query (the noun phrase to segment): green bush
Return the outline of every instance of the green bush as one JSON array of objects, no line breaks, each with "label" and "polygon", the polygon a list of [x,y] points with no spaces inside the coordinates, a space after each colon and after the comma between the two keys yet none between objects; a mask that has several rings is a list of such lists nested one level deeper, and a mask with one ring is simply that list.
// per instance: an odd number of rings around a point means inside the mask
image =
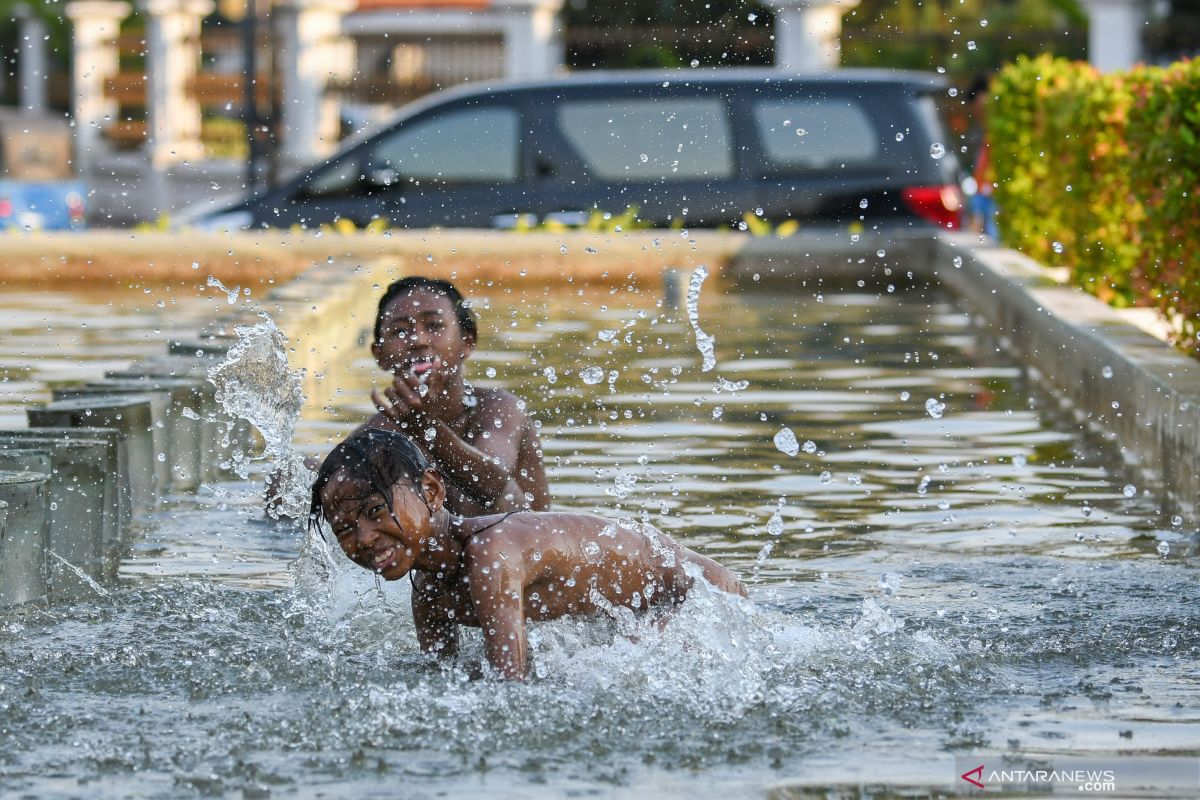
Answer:
[{"label": "green bush", "polygon": [[1165,68],[1143,67],[1103,76],[1086,64],[1042,57],[1018,60],[996,75],[989,100],[988,132],[997,184],[995,191],[1004,242],[1046,264],[1069,266],[1074,283],[1115,305],[1152,305],[1161,308],[1182,332],[1178,343],[1187,350],[1196,351],[1197,314],[1200,310],[1200,226],[1200,202],[1200,61],[1182,62]]}]

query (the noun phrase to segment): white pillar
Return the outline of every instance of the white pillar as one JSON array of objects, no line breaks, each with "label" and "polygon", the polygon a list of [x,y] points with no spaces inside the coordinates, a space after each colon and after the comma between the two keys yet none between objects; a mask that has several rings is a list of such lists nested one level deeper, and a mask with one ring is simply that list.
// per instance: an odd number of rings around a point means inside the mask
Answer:
[{"label": "white pillar", "polygon": [[500,15],[504,39],[504,76],[510,78],[535,78],[551,75],[562,67],[563,55],[558,14],[562,6],[562,0],[496,0],[490,7]]},{"label": "white pillar", "polygon": [[118,73],[119,65],[118,53],[115,41],[122,21],[132,11],[129,3],[110,0],[77,0],[66,5],[65,12],[73,24],[72,108],[75,127],[76,165],[81,174],[85,173],[96,160],[107,152],[103,129],[116,117],[118,109],[116,101],[108,98],[105,91],[106,81]]},{"label": "white pillar", "polygon": [[41,16],[27,5],[23,3],[14,9],[15,15],[20,21],[18,32],[19,104],[25,110],[43,113],[46,109],[46,42],[47,26]]},{"label": "white pillar", "polygon": [[1149,3],[1144,0],[1082,0],[1088,15],[1088,56],[1090,63],[1103,73],[1128,69],[1143,60],[1142,38],[1149,12]]},{"label": "white pillar", "polygon": [[310,164],[330,152],[338,142],[339,120],[337,103],[326,96],[326,88],[333,79],[349,77],[355,69],[353,43],[342,36],[342,17],[356,6],[353,0],[278,0],[274,10],[278,42],[276,54],[281,84],[281,154],[284,174]]},{"label": "white pillar", "polygon": [[139,7],[146,16],[146,103],[148,134],[145,150],[153,167],[159,170],[174,162],[203,158],[203,148],[200,138],[201,108],[191,94],[191,84],[199,70],[200,54],[200,25],[203,18],[213,11],[212,0],[140,0]]},{"label": "white pillar", "polygon": [[840,62],[840,38],[843,14],[858,4],[859,0],[763,0],[775,13],[775,61],[778,69],[794,72],[808,72],[837,68]]}]

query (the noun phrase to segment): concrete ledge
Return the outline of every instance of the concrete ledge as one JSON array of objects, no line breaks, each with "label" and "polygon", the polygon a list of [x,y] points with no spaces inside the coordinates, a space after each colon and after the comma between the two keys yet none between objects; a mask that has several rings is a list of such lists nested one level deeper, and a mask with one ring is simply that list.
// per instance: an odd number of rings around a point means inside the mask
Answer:
[{"label": "concrete ledge", "polygon": [[280,285],[316,265],[334,262],[343,268],[381,259],[410,262],[412,271],[456,276],[459,281],[511,279],[522,273],[532,281],[593,281],[655,272],[665,260],[681,267],[718,262],[752,238],[745,234],[704,231],[632,231],[608,234],[580,231],[521,233],[454,229],[445,231],[403,230],[381,233],[323,234],[277,230],[231,234],[219,233],[147,231],[95,231],[18,234],[5,235],[0,252],[0,284],[75,284],[124,282],[204,284],[210,274],[230,286]]},{"label": "concrete ledge", "polygon": [[46,474],[23,471],[19,472],[0,472],[0,500],[8,505],[3,538],[0,542],[0,608],[44,601],[48,595],[46,568],[46,549],[48,533]]},{"label": "concrete ledge", "polygon": [[1161,484],[1167,495],[1168,505],[1192,521],[1200,515],[1200,364],[1142,330],[1125,315],[1076,288],[1064,284],[1065,274],[1047,269],[1013,250],[980,244],[974,236],[945,234],[931,241],[929,261],[939,281],[967,300],[992,326],[1003,345],[1032,368],[1070,404],[1079,419],[1101,435],[1117,441],[1126,460],[1137,467],[1146,480]]},{"label": "concrete ledge", "polygon": [[1195,522],[1200,514],[1200,364],[1144,330],[1148,321],[1112,308],[1066,282],[1066,270],[1046,268],[1019,253],[964,233],[937,232],[930,234],[865,235],[844,251],[800,238],[780,240],[755,239],[740,250],[726,269],[727,277],[742,283],[758,275],[758,282],[793,288],[816,281],[833,285],[860,281],[873,286],[894,281],[898,287],[936,281],[958,296],[989,325],[1004,348],[1030,368],[1071,408],[1078,419],[1102,437],[1117,442],[1125,459],[1146,481],[1163,487],[1166,507]]}]

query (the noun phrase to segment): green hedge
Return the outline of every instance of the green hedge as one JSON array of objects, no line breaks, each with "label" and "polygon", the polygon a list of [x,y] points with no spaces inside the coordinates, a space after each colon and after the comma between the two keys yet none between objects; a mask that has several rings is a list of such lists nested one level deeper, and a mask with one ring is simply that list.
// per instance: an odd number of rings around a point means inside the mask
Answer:
[{"label": "green hedge", "polygon": [[1140,67],[1127,72],[1102,75],[1084,63],[1042,57],[1020,60],[1004,68],[994,79],[988,114],[988,132],[997,184],[995,191],[1003,242],[1047,264],[1069,266],[1074,282],[1114,305],[1147,305],[1159,307],[1180,330],[1178,345],[1192,352],[1200,351],[1200,187],[1200,61],[1192,60],[1165,67]]}]

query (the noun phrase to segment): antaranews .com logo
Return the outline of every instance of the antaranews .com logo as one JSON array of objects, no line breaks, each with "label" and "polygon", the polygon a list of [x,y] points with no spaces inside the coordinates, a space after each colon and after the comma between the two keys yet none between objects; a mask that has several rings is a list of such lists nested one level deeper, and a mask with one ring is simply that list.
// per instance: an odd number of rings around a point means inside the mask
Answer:
[{"label": "antaranews .com logo", "polygon": [[1194,757],[1117,755],[1109,756],[1075,756],[984,754],[956,758],[956,788],[963,793],[1037,793],[1067,796],[1115,796],[1200,797],[1200,758]]}]

